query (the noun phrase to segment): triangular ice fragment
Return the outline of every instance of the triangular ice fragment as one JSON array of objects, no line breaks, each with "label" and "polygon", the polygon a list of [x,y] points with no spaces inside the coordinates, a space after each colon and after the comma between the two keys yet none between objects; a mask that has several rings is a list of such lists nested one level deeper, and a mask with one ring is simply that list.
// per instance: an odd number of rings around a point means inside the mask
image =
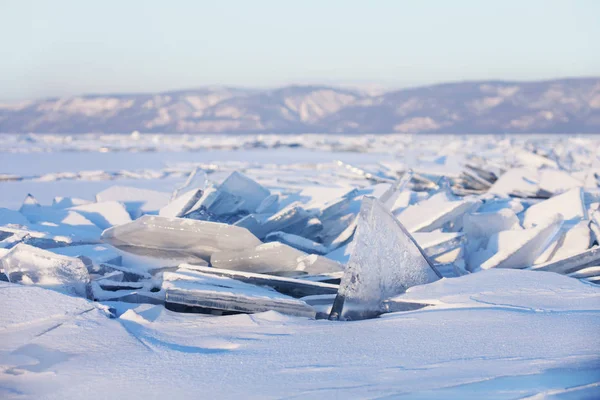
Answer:
[{"label": "triangular ice fragment", "polygon": [[354,248],[341,282],[337,297],[329,319],[363,319],[373,317],[381,313],[383,300],[404,292],[407,288],[436,281],[440,276],[419,246],[403,226],[386,208],[381,202],[371,197],[364,197],[358,219],[358,225],[353,244]]}]

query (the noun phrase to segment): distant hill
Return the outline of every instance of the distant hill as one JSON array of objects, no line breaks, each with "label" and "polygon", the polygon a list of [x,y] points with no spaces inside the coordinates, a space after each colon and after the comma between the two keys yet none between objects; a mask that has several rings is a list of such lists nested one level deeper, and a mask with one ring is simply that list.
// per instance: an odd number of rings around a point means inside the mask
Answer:
[{"label": "distant hill", "polygon": [[214,87],[150,94],[92,95],[47,99],[10,104],[0,104],[0,133],[86,133],[90,132],[119,133],[141,132],[186,133],[393,133],[600,133],[600,78],[574,78],[534,82],[487,81],[450,83],[398,90],[372,95],[360,91],[328,86],[290,86],[269,90],[257,90],[223,87]]}]

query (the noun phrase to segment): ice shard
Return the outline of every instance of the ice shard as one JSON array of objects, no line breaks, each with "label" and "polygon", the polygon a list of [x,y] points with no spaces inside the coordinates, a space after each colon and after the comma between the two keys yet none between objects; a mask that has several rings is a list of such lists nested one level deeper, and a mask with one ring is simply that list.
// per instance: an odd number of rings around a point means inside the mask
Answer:
[{"label": "ice shard", "polygon": [[526,268],[533,265],[538,256],[550,245],[556,240],[563,222],[561,215],[557,215],[534,228],[517,231],[503,231],[493,235],[488,244],[487,253],[494,254],[480,265],[480,269],[501,268]]},{"label": "ice shard", "polygon": [[553,261],[557,261],[585,251],[590,247],[592,235],[588,221],[581,221],[573,226],[563,226],[557,240],[542,253],[535,262],[536,264]]},{"label": "ice shard", "polygon": [[543,264],[536,265],[530,268],[531,270],[555,272],[561,274],[568,274],[582,270],[585,268],[592,267],[600,265],[600,247],[595,246],[588,250],[568,257],[561,260],[548,262]]},{"label": "ice shard", "polygon": [[234,251],[254,247],[262,242],[244,228],[220,223],[178,218],[170,218],[146,215],[130,223],[118,226],[105,230],[102,235],[102,239],[120,249],[143,255],[146,253],[152,255],[159,251],[165,256],[172,255],[176,257],[186,254],[201,258],[208,259],[212,253],[219,251]]},{"label": "ice shard", "polygon": [[70,211],[74,211],[88,219],[94,224],[101,229],[106,229],[116,225],[119,225],[131,222],[131,218],[125,207],[121,203],[113,201],[106,201],[108,202],[92,203],[77,206],[69,208]]},{"label": "ice shard", "polygon": [[283,232],[273,232],[268,234],[265,238],[265,242],[280,242],[299,250],[311,254],[319,254],[321,255],[326,254],[330,251],[328,247],[321,244],[297,235],[287,233]]},{"label": "ice shard", "polygon": [[173,193],[171,197],[171,202],[185,193],[192,191],[202,191],[207,188],[208,184],[208,178],[206,172],[198,167],[196,167],[190,174],[187,179],[185,183],[176,189]]},{"label": "ice shard", "polygon": [[166,217],[182,217],[192,209],[198,202],[201,198],[203,194],[203,189],[194,189],[187,192],[185,192],[173,199],[165,206],[159,210],[159,215]]},{"label": "ice shard", "polygon": [[308,211],[304,209],[300,203],[292,203],[273,215],[264,220],[259,227],[255,227],[256,231],[252,231],[260,238],[264,238],[269,232],[281,231],[291,233],[299,233],[292,227],[298,227],[298,230],[302,230],[308,221],[312,216]]},{"label": "ice shard", "polygon": [[569,276],[577,279],[581,279],[595,277],[599,277],[600,275],[600,266],[593,266],[595,267],[590,267],[584,268],[572,273],[568,274]]},{"label": "ice shard", "polygon": [[552,197],[529,207],[524,214],[523,227],[529,228],[537,225],[555,214],[561,213],[566,223],[574,224],[583,219],[587,219],[587,210],[584,203],[583,196],[583,192],[582,188],[575,188],[563,193]]},{"label": "ice shard", "polygon": [[354,247],[343,277],[330,317],[332,319],[363,319],[372,317],[381,313],[384,299],[403,293],[408,287],[429,283],[441,278],[420,247],[398,220],[392,215],[382,203],[372,197],[364,197],[358,219],[358,226],[353,243]]},{"label": "ice shard", "polygon": [[303,301],[282,294],[272,289],[241,282],[224,276],[218,276],[192,271],[180,270],[172,273],[168,272],[163,275],[163,283],[162,287],[166,293],[166,308],[172,308],[173,304],[199,308],[208,312],[215,311],[221,312],[254,313],[267,311],[271,310],[286,314],[314,318],[315,310]]},{"label": "ice shard", "polygon": [[462,245],[465,240],[465,235],[462,233],[433,231],[435,232],[417,232],[413,234],[413,237],[428,257],[435,257],[455,249]]},{"label": "ice shard", "polygon": [[451,195],[444,191],[435,194],[426,200],[407,208],[398,215],[398,219],[409,232],[427,232],[442,228],[447,224],[458,223],[462,224],[462,217],[467,211],[472,210],[481,203],[477,200],[472,198],[456,199]]},{"label": "ice shard", "polygon": [[0,259],[0,264],[10,282],[28,285],[36,285],[74,295],[85,297],[89,296],[89,287],[90,279],[87,268],[80,259],[61,255],[24,244],[18,244],[9,251],[5,256]]},{"label": "ice shard", "polygon": [[339,286],[338,285],[277,276],[273,275],[253,273],[249,272],[228,270],[216,268],[198,266],[186,264],[180,264],[179,269],[191,270],[207,274],[231,278],[243,282],[260,286],[267,286],[272,288],[283,294],[295,297],[302,297],[312,295],[336,294]]},{"label": "ice shard", "polygon": [[341,265],[330,260],[332,264],[323,262],[308,262],[306,253],[279,242],[272,242],[263,244],[253,247],[238,251],[227,251],[215,252],[211,257],[211,265],[216,268],[261,273],[279,273],[295,271],[303,271],[309,274],[319,274],[331,272],[337,272],[341,270]]},{"label": "ice shard", "polygon": [[134,219],[145,213],[153,213],[157,212],[169,202],[170,196],[168,193],[150,190],[124,186],[113,186],[100,192],[96,196],[97,202],[114,201],[120,202],[124,204],[131,217]]},{"label": "ice shard", "polygon": [[233,171],[223,182],[219,187],[219,191],[225,192],[243,199],[243,203],[240,207],[240,209],[250,213],[255,211],[270,194],[269,190],[268,190],[258,183],[245,175],[237,171]]},{"label": "ice shard", "polygon": [[409,170],[404,173],[402,177],[392,184],[390,187],[379,199],[389,210],[393,212],[397,207],[395,206],[397,201],[412,178],[414,174],[413,170]]}]

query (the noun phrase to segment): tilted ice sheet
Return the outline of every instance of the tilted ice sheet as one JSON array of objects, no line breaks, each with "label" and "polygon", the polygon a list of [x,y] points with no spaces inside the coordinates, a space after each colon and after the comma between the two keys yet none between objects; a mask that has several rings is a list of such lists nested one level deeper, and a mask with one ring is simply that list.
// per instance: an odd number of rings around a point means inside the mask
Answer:
[{"label": "tilted ice sheet", "polygon": [[341,307],[334,305],[332,312],[332,318],[342,318],[361,319],[380,313],[383,300],[403,292],[409,287],[432,282],[440,278],[422,250],[406,230],[381,202],[371,197],[364,197],[359,215],[357,231],[355,235],[353,251],[341,282],[336,303],[341,303]]},{"label": "tilted ice sheet", "polygon": [[168,193],[145,189],[123,186],[113,186],[96,194],[96,199],[98,202],[111,201],[117,201],[123,203],[130,214],[132,218],[137,218],[143,213],[157,212],[169,202],[170,196]]},{"label": "tilted ice sheet", "polygon": [[207,259],[216,251],[232,251],[254,247],[262,242],[244,228],[220,223],[178,218],[170,218],[146,215],[132,222],[105,230],[102,235],[102,239],[118,248],[131,249],[143,255],[145,249],[150,249],[149,254],[154,250],[164,251],[165,255],[171,253],[192,255]]},{"label": "tilted ice sheet", "polygon": [[561,215],[557,215],[552,218],[547,220],[534,228],[522,230],[517,230],[503,231],[493,235],[488,243],[486,250],[487,254],[493,254],[478,267],[482,269],[501,268],[525,268],[533,265],[538,256],[554,241],[557,240],[557,236],[563,223]]},{"label": "tilted ice sheet", "polygon": [[162,288],[166,291],[166,302],[226,311],[253,313],[274,310],[286,314],[309,317],[314,317],[315,311],[303,301],[281,294],[269,288],[250,284],[226,277],[187,270],[179,270],[175,272],[166,272],[163,276]]},{"label": "tilted ice sheet", "polygon": [[271,242],[236,251],[222,251],[213,253],[210,260],[213,267],[217,268],[262,273],[279,273],[301,271],[312,275],[342,271],[342,266],[338,263],[320,256],[314,255],[312,257],[301,251],[279,242]]},{"label": "tilted ice sheet", "polygon": [[89,277],[88,270],[80,259],[61,255],[24,244],[18,244],[0,259],[0,264],[10,282],[28,285],[36,285],[79,296],[87,297],[88,293]]},{"label": "tilted ice sheet", "polygon": [[556,214],[561,214],[566,223],[576,223],[581,220],[587,218],[587,211],[584,202],[582,188],[578,187],[533,205],[526,210],[524,214],[523,227],[528,228],[535,226]]}]

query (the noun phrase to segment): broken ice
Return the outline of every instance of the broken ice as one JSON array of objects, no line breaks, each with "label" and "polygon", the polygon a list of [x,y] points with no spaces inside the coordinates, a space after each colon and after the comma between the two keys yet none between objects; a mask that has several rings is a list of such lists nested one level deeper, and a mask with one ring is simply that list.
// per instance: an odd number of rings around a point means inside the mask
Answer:
[{"label": "broken ice", "polygon": [[272,310],[287,314],[315,318],[315,310],[303,301],[281,294],[272,289],[241,282],[227,277],[206,274],[193,271],[180,270],[173,273],[165,273],[163,277],[163,288],[166,292],[166,304],[179,304],[203,309],[230,312],[255,313]]},{"label": "broken ice", "polygon": [[358,219],[358,225],[354,241],[354,248],[342,279],[337,297],[332,310],[330,319],[362,319],[382,313],[382,304],[385,299],[400,294],[410,287],[435,281],[440,277],[422,250],[406,230],[381,202],[373,198],[364,197]]},{"label": "broken ice", "polygon": [[10,282],[28,285],[36,285],[79,296],[88,297],[90,279],[87,268],[80,259],[57,254],[24,244],[18,244],[0,259],[0,264]]},{"label": "broken ice", "polygon": [[234,251],[254,247],[261,243],[257,238],[244,228],[220,223],[178,218],[170,218],[146,215],[130,223],[110,228],[103,232],[102,239],[118,248],[138,254],[158,254],[157,250],[165,257],[171,255],[175,257],[185,254],[191,255],[201,258],[208,259],[212,253],[219,251]]}]

